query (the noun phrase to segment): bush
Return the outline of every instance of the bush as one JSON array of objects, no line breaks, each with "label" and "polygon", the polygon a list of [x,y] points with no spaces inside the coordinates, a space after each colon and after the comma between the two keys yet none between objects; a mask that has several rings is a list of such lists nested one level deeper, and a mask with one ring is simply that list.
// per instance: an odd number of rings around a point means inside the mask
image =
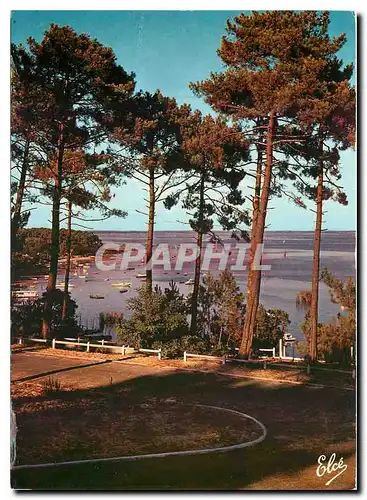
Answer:
[{"label": "bush", "polygon": [[229,346],[227,345],[221,345],[223,344],[219,345],[213,346],[210,352],[211,355],[216,356],[223,356],[229,354],[234,354],[237,352]]},{"label": "bush", "polygon": [[162,357],[170,359],[177,358],[182,358],[184,351],[194,354],[202,354],[209,353],[210,349],[210,345],[205,340],[195,336],[191,336],[187,335],[182,337],[166,341],[155,341],[152,345],[153,349],[162,349]]},{"label": "bush", "polygon": [[25,335],[30,335],[39,334],[41,330],[44,313],[44,307],[47,294],[50,302],[49,318],[51,335],[56,338],[63,338],[66,334],[68,336],[79,333],[79,329],[76,324],[75,314],[77,307],[76,303],[69,294],[67,309],[67,316],[66,320],[62,321],[62,308],[64,297],[63,291],[57,289],[50,292],[46,292],[38,299],[32,303],[26,303],[12,306],[11,315],[11,332],[13,337],[20,334]]},{"label": "bush", "polygon": [[179,292],[177,287],[174,283],[170,283],[170,286],[163,291],[157,287],[151,292],[144,285],[138,289],[138,295],[132,298],[127,301],[127,307],[132,313],[131,318],[127,320],[122,320],[116,329],[116,333],[120,343],[138,348],[150,348],[154,342],[159,341],[164,342],[182,337],[188,329],[186,305],[184,298]]},{"label": "bush", "polygon": [[44,380],[42,384],[44,392],[48,395],[51,394],[56,393],[61,391],[61,383],[59,379],[55,379],[51,377],[49,377],[45,380]]}]

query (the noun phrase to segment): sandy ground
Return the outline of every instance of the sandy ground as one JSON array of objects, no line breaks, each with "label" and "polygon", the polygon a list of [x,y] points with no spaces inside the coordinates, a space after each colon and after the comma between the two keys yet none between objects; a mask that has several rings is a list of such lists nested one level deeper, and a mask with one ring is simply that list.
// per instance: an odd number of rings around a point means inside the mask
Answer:
[{"label": "sandy ground", "polygon": [[[262,422],[269,431],[266,440],[256,447],[239,452],[198,457],[181,457],[131,464],[125,462],[86,467],[84,473],[78,468],[20,471],[14,477],[16,487],[76,488],[129,489],[253,489],[257,490],[338,489],[346,490],[354,488],[355,462],[355,414],[353,391],[277,383],[267,380],[256,380],[246,377],[224,377],[213,370],[199,373],[161,364],[149,356],[138,361],[107,362],[85,367],[96,360],[35,352],[13,354],[12,379],[38,374],[41,378],[12,384],[13,404],[17,415],[19,456],[35,460],[41,452],[54,459],[72,459],[81,456],[119,456],[127,428],[133,428],[140,440],[141,449],[154,449],[154,445],[143,421],[138,428],[136,419],[124,419],[124,409],[149,404],[156,408],[169,399],[185,404],[196,403],[220,406],[248,413]],[[318,456],[324,454],[328,457],[333,453],[342,456],[347,466],[346,472],[326,487],[325,483],[331,476],[319,478],[316,474]],[[59,394],[45,394],[43,383],[51,375],[45,375],[46,370],[62,384]],[[158,413],[148,408],[148,418],[157,423]],[[134,453],[134,443],[131,439],[125,443]],[[52,447],[54,442],[56,455],[53,457]],[[177,437],[178,445],[184,437]],[[156,443],[161,443],[159,435]]]},{"label": "sandy ground", "polygon": [[[109,380],[114,377],[114,373],[121,371],[121,365],[128,367],[136,366],[143,370],[164,372],[168,370],[195,370],[233,376],[241,378],[245,377],[263,380],[271,380],[275,383],[286,383],[318,385],[323,385],[333,387],[343,387],[354,392],[354,381],[349,373],[344,373],[320,370],[313,370],[311,375],[307,375],[305,367],[289,364],[289,367],[278,367],[276,362],[263,370],[262,365],[254,366],[235,363],[229,363],[222,365],[221,361],[209,361],[191,358],[186,363],[181,359],[166,359],[158,360],[156,356],[147,356],[143,354],[137,354],[122,356],[118,354],[108,354],[97,352],[87,353],[83,351],[73,351],[47,348],[42,350],[42,354],[33,352],[18,352],[13,355],[13,372],[24,367],[30,371],[19,375],[12,375],[17,379],[38,374],[50,375],[47,366],[56,366],[55,370],[67,368],[74,366],[92,364],[111,361],[115,362],[106,369],[101,366],[101,373],[106,373]],[[63,377],[67,377],[71,380],[75,380],[75,375],[71,370],[70,374],[64,372]],[[41,359],[45,359],[45,368],[37,372],[38,366],[43,366]],[[89,373],[86,377],[86,383],[93,383]],[[78,371],[78,380],[84,372],[86,368]],[[36,356],[34,361],[28,356]],[[49,360],[55,357],[55,362]]]}]

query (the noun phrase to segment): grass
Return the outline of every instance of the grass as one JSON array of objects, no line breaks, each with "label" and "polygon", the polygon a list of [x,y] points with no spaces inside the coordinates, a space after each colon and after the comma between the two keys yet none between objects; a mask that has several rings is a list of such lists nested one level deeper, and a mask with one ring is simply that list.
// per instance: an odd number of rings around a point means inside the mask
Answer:
[{"label": "grass", "polygon": [[[211,446],[223,445],[256,435],[257,429],[241,419],[222,413],[196,409],[190,403],[197,403],[231,408],[251,415],[264,423],[268,430],[267,438],[262,443],[246,449],[210,455],[173,457],[125,462],[102,463],[12,471],[12,487],[37,489],[148,490],[214,490],[263,489],[267,490],[350,489],[354,487],[355,411],[353,392],[334,389],[322,389],[224,377],[214,373],[172,372],[138,377],[104,387],[77,389],[63,387],[61,391],[46,395],[42,383],[34,381],[15,385],[13,389],[13,405],[17,415],[18,432],[17,445],[18,463],[31,463],[154,452]],[[316,476],[317,458],[322,454],[329,455],[334,452],[343,457],[348,466],[347,471],[325,488],[325,480]]]},{"label": "grass", "polygon": [[46,395],[50,395],[54,393],[57,393],[61,391],[61,381],[58,379],[54,378],[50,376],[51,377],[49,377],[43,381],[42,386],[43,384],[43,389]]}]

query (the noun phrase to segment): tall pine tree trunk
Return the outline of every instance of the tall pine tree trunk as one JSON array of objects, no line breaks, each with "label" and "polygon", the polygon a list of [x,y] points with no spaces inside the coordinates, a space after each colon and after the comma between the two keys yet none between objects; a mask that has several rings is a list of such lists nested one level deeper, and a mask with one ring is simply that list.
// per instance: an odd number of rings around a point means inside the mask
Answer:
[{"label": "tall pine tree trunk", "polygon": [[[317,341],[318,319],[319,284],[320,264],[320,256],[321,238],[322,226],[323,204],[323,162],[321,158],[320,162],[316,200],[316,221],[314,237],[313,271],[312,276],[312,292],[310,310],[310,357],[312,362],[317,362]],[[323,139],[321,139],[321,145],[320,152],[323,153]]]},{"label": "tall pine tree trunk", "polygon": [[42,336],[45,340],[49,335],[50,330],[51,297],[52,293],[56,288],[57,272],[58,268],[59,246],[60,220],[60,206],[62,194],[62,173],[64,146],[63,124],[60,124],[59,133],[55,173],[55,181],[53,194],[52,215],[51,246],[51,254],[49,275],[47,285],[43,319],[42,328]]},{"label": "tall pine tree trunk", "polygon": [[68,301],[69,295],[69,281],[70,275],[71,253],[71,232],[72,210],[72,204],[70,201],[68,204],[67,235],[66,236],[66,257],[65,278],[64,293],[62,313],[62,320],[65,321],[67,317]]},{"label": "tall pine tree trunk", "polygon": [[[263,153],[263,146],[258,144],[257,149],[257,167],[256,171],[255,192],[253,203],[253,215],[251,229],[251,242],[249,256],[249,271],[247,287],[247,291],[253,290],[254,286],[253,284],[254,278],[254,274],[250,272],[254,260],[257,244],[257,236],[258,222],[260,202],[261,190],[262,175]],[[251,317],[250,321],[254,324],[255,320]],[[260,281],[257,286],[260,288]],[[256,288],[255,293],[259,293]],[[260,141],[264,138],[261,136]],[[255,318],[256,320],[256,313]]]},{"label": "tall pine tree trunk", "polygon": [[11,226],[12,245],[14,245],[17,234],[20,227],[21,217],[21,212],[23,199],[24,195],[26,178],[28,170],[30,141],[27,139],[25,143],[23,158],[20,177],[17,192],[12,221]]},{"label": "tall pine tree trunk", "polygon": [[249,354],[252,344],[253,334],[256,318],[259,302],[261,278],[261,270],[253,270],[253,262],[258,243],[259,244],[263,243],[263,239],[265,227],[267,208],[269,198],[272,175],[273,157],[273,141],[275,129],[275,116],[273,111],[270,115],[269,120],[266,138],[266,160],[263,183],[256,222],[253,233],[254,233],[253,240],[251,246],[250,264],[248,279],[248,287],[243,335],[239,351],[240,355],[247,358]]},{"label": "tall pine tree trunk", "polygon": [[199,194],[200,198],[199,205],[199,219],[198,223],[199,229],[197,233],[197,252],[198,252],[195,263],[194,285],[193,289],[191,305],[191,318],[190,331],[193,336],[197,333],[197,319],[198,299],[198,295],[200,283],[201,263],[201,258],[203,238],[203,233],[202,229],[204,214],[204,196],[205,178],[202,174],[199,188],[200,190]]},{"label": "tall pine tree trunk", "polygon": [[146,283],[148,291],[152,291],[152,285],[153,279],[151,261],[153,250],[154,221],[155,219],[155,180],[154,169],[152,166],[149,171],[149,206],[148,223],[148,227],[146,247],[146,263],[150,265],[146,272]]}]

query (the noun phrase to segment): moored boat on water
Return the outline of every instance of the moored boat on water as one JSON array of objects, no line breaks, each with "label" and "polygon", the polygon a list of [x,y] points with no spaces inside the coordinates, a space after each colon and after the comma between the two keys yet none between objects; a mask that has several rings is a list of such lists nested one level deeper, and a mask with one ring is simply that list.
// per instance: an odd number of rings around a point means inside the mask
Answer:
[{"label": "moored boat on water", "polygon": [[112,283],[111,286],[114,287],[122,287],[126,288],[127,287],[131,287],[131,282],[119,282],[117,283]]},{"label": "moored boat on water", "polygon": [[191,277],[189,280],[185,282],[185,285],[194,285],[194,281]]},{"label": "moored boat on water", "polygon": [[12,292],[12,297],[16,299],[23,300],[35,300],[39,298],[39,294],[37,291],[29,290],[17,290]]}]

